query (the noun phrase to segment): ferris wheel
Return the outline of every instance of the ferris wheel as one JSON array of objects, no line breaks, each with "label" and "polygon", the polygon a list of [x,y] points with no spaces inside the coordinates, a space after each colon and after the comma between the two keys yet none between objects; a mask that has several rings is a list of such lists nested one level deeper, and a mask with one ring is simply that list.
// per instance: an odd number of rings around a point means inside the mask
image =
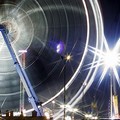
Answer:
[{"label": "ferris wheel", "polygon": [[[5,25],[9,31],[9,36],[11,44],[12,45],[19,60],[21,59],[23,53],[18,52],[21,50],[27,50],[24,60],[25,64],[24,68],[37,95],[43,103],[42,105],[46,107],[50,107],[53,100],[57,100],[57,105],[63,104],[64,88],[65,86],[67,98],[66,97],[66,102],[73,107],[80,101],[93,82],[98,68],[90,69],[84,69],[84,65],[91,63],[94,63],[97,57],[96,55],[92,55],[89,51],[90,46],[100,49],[102,49],[103,45],[103,26],[102,19],[98,18],[101,16],[99,5],[97,1],[73,1],[61,0],[57,1],[41,0],[25,0],[19,1],[10,1],[4,2],[0,4],[0,12],[1,10],[0,20],[1,24]],[[0,42],[0,66],[1,64],[0,73],[1,77],[0,92],[0,96],[1,108],[3,111],[7,109],[19,109],[19,103],[21,90],[20,87],[20,78],[16,71],[11,57],[6,45],[2,39]],[[56,120],[63,115],[63,109],[57,111],[54,116]],[[26,94],[25,93],[24,101],[26,110],[31,109],[31,107],[28,103]],[[14,101],[14,105],[10,103]],[[89,65],[93,67],[93,64]]]}]

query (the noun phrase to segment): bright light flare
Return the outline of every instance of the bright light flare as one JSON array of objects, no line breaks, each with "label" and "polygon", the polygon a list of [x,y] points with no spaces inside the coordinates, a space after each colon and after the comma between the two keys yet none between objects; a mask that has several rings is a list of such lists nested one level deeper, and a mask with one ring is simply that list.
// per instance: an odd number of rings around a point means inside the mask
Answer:
[{"label": "bright light flare", "polygon": [[72,116],[66,116],[65,120],[72,120],[71,117]]},{"label": "bright light flare", "polygon": [[55,101],[53,99],[52,104],[55,104]]},{"label": "bright light flare", "polygon": [[72,59],[71,58],[71,56],[69,55],[65,58],[68,60]]},{"label": "bright light flare", "polygon": [[65,57],[65,60],[70,62],[72,60],[72,56],[69,54],[68,53]]},{"label": "bright light flare", "polygon": [[92,118],[92,114],[85,114],[85,118]]},{"label": "bright light flare", "polygon": [[17,51],[20,53],[27,53],[27,50],[21,50]]},{"label": "bright light flare", "polygon": [[49,112],[45,111],[47,112],[44,113],[46,118],[49,120],[50,119],[50,115]]},{"label": "bright light flare", "polygon": [[[120,52],[119,54],[120,50],[119,52],[120,46],[120,39],[119,39],[116,44],[114,48],[111,50],[110,49],[108,45],[106,39],[105,42],[105,52],[104,50],[100,50],[93,47],[89,46],[89,51],[93,53],[94,55],[98,56],[98,60],[97,60],[93,63],[88,64],[87,66],[90,66],[89,68],[92,69],[96,67],[98,67],[103,66],[103,68],[104,66],[103,71],[99,80],[99,85],[100,85],[106,74],[109,69],[113,72],[112,73],[115,77],[120,87],[119,76],[117,68],[118,67],[120,66]],[[92,65],[94,66],[91,67],[91,65]]]},{"label": "bright light flare", "polygon": [[63,42],[59,42],[61,43],[57,44],[56,48],[56,52],[59,53],[63,53],[64,49],[64,43]]},{"label": "bright light flare", "polygon": [[117,52],[115,51],[110,51],[106,53],[105,52],[104,61],[104,65],[109,68],[114,67],[118,65],[119,65],[119,60],[120,62],[119,57],[119,56]]}]

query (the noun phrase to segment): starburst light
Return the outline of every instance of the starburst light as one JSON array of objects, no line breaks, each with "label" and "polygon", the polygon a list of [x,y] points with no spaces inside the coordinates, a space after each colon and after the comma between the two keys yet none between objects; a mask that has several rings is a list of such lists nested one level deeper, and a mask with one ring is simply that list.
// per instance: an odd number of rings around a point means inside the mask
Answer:
[{"label": "starburst light", "polygon": [[86,66],[91,66],[93,64],[93,65],[94,66],[89,68],[92,69],[94,67],[98,67],[103,66],[103,71],[100,78],[99,82],[99,86],[100,84],[104,78],[108,71],[110,68],[110,70],[115,77],[120,87],[119,77],[117,68],[120,67],[120,49],[119,51],[120,47],[120,39],[119,39],[116,44],[112,50],[110,49],[106,40],[104,42],[105,50],[102,49],[102,50],[94,48],[94,47],[89,46],[89,51],[93,53],[98,57],[98,60],[97,60],[93,63],[91,63]]}]

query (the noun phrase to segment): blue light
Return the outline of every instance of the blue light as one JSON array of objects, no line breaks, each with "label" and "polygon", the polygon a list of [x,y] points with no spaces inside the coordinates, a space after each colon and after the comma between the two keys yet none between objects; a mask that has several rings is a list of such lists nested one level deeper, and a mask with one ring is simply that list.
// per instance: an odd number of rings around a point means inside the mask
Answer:
[{"label": "blue light", "polygon": [[58,53],[62,53],[64,50],[64,46],[63,42],[59,42],[61,43],[57,44],[56,49],[57,54]]}]

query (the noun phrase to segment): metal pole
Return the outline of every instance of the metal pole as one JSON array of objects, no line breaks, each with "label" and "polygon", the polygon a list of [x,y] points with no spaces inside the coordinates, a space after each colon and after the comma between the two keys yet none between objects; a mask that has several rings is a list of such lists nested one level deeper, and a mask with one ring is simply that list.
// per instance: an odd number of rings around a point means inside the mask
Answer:
[{"label": "metal pole", "polygon": [[112,111],[113,111],[112,107],[113,103],[112,96],[112,74],[111,73],[112,71],[110,69],[110,98],[111,102],[110,107],[110,116],[112,119]]},{"label": "metal pole", "polygon": [[[24,91],[25,93],[24,88],[22,81],[20,79],[20,111],[21,113],[24,109]],[[25,68],[25,64],[26,52],[22,52],[21,60],[22,64],[22,67]]]},{"label": "metal pole", "polygon": [[64,58],[64,120],[65,120],[66,116],[66,86],[65,88],[66,82],[66,62]]}]

